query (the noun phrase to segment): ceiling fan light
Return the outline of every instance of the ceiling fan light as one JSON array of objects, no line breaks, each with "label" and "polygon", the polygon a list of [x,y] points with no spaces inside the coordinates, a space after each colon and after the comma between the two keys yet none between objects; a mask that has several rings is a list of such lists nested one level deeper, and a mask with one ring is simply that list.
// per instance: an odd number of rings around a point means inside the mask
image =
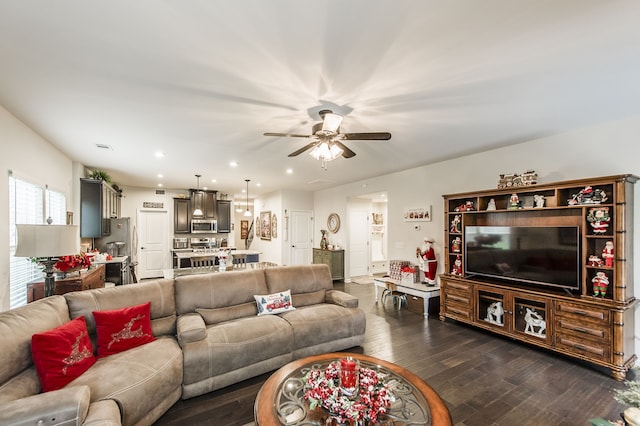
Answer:
[{"label": "ceiling fan light", "polygon": [[321,160],[330,161],[334,160],[340,156],[344,152],[341,148],[335,144],[326,142],[322,142],[315,146],[309,154],[317,160]]},{"label": "ceiling fan light", "polygon": [[342,121],[343,117],[337,114],[331,113],[325,113],[323,119],[322,131],[334,132],[337,132]]}]

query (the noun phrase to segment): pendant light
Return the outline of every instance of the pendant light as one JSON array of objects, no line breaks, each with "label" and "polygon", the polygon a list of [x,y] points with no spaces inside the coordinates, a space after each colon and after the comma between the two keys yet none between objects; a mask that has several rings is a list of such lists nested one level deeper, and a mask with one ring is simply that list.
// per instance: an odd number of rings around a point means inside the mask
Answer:
[{"label": "pendant light", "polygon": [[249,209],[249,183],[250,179],[245,179],[246,185],[246,211],[245,209],[244,216],[246,217],[250,217],[253,215],[252,214]]},{"label": "pendant light", "polygon": [[[196,207],[193,212],[193,216],[203,216],[203,212],[201,208],[198,208],[200,207],[196,205]],[[201,176],[200,174],[196,174],[197,182],[197,188],[196,193],[200,193],[199,188],[199,180]]]}]

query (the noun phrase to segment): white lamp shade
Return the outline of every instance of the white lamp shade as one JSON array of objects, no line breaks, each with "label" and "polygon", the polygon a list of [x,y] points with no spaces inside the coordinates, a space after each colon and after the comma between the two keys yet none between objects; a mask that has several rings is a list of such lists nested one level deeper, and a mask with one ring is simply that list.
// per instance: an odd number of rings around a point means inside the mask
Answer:
[{"label": "white lamp shade", "polygon": [[326,113],[323,118],[323,122],[322,131],[337,132],[338,129],[343,119],[343,117],[339,115],[331,113]]},{"label": "white lamp shade", "polygon": [[17,245],[15,257],[54,257],[75,254],[80,251],[78,226],[72,225],[35,225],[17,224]]}]

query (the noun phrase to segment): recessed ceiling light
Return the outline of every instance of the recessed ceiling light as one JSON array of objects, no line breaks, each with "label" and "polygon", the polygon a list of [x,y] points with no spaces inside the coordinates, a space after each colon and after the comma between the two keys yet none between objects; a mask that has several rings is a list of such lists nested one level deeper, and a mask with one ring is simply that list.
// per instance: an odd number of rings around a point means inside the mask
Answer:
[{"label": "recessed ceiling light", "polygon": [[159,151],[155,153],[155,156],[159,158],[163,158],[165,156],[164,152],[160,151]]},{"label": "recessed ceiling light", "polygon": [[229,163],[230,167],[237,167],[238,165],[239,164],[235,161],[232,161]]},{"label": "recessed ceiling light", "polygon": [[217,183],[217,180],[216,179],[212,179],[211,182],[213,183]]},{"label": "recessed ceiling light", "polygon": [[262,186],[261,183],[257,183],[256,185],[257,187],[261,187]]},{"label": "recessed ceiling light", "polygon": [[158,183],[157,186],[159,187],[163,187],[163,184],[162,183]]},{"label": "recessed ceiling light", "polygon": [[286,173],[289,174],[293,174],[293,169],[290,169],[290,168],[286,170]]},{"label": "recessed ceiling light", "polygon": [[158,174],[157,177],[158,178],[162,179],[163,177],[163,175],[162,174]]},{"label": "recessed ceiling light", "polygon": [[205,190],[205,191],[209,189],[207,188],[209,187],[203,186],[203,190]]}]

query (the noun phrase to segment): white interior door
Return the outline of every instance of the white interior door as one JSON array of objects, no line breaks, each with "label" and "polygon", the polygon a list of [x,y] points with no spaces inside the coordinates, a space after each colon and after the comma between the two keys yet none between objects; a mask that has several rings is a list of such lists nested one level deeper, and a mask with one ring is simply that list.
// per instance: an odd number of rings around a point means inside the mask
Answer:
[{"label": "white interior door", "polygon": [[290,220],[291,236],[290,240],[291,244],[291,257],[290,255],[291,265],[304,265],[312,263],[312,234],[313,230],[312,221],[312,211],[291,210],[290,215]]},{"label": "white interior door", "polygon": [[368,226],[369,214],[368,210],[353,208],[349,208],[349,263],[350,267],[349,272],[349,277],[361,276],[369,274],[369,261],[370,257],[369,250],[369,231]]},{"label": "white interior door", "polygon": [[139,278],[154,278],[163,276],[163,269],[168,269],[170,266],[168,231],[169,227],[168,220],[168,215],[166,211],[152,210],[138,210],[137,216],[138,248],[138,265],[137,269]]}]

